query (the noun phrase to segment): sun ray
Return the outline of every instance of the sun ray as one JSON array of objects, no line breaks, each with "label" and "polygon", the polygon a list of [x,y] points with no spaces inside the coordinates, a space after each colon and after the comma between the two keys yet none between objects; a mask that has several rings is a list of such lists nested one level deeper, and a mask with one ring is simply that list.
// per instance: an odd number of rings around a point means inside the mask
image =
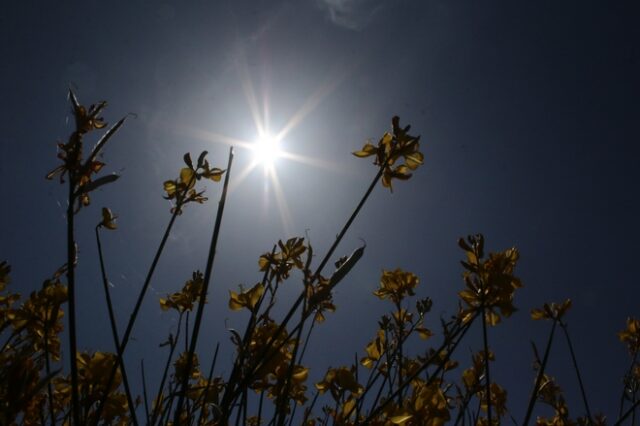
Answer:
[{"label": "sun ray", "polygon": [[338,164],[320,159],[293,153],[284,150],[280,152],[279,156],[285,159],[291,160],[303,164],[310,165],[314,167],[327,170],[338,173],[344,172],[344,168],[339,167]]},{"label": "sun ray", "polygon": [[232,179],[229,185],[229,193],[232,194],[241,184],[249,175],[258,164],[256,161],[252,161],[251,163],[246,166],[243,170]]},{"label": "sun ray", "polygon": [[249,105],[249,108],[257,130],[260,135],[265,134],[265,128],[264,123],[260,115],[260,110],[257,99],[252,80],[250,77],[246,61],[246,59],[241,52],[237,57],[236,63],[240,73],[241,83],[246,98]]},{"label": "sun ray", "polygon": [[248,141],[227,136],[195,128],[186,127],[182,130],[190,136],[203,141],[210,142],[217,142],[226,144],[232,146],[247,149],[252,149],[253,143]]},{"label": "sun ray", "polygon": [[285,234],[290,235],[293,224],[292,216],[284,194],[283,188],[277,175],[275,159],[280,158],[292,161],[337,173],[344,173],[345,169],[334,163],[283,150],[278,144],[313,111],[329,94],[333,92],[354,69],[357,64],[357,60],[346,66],[334,68],[332,75],[305,100],[301,106],[278,132],[271,134],[269,125],[271,108],[268,89],[268,85],[261,85],[261,100],[257,96],[254,84],[251,78],[244,53],[239,51],[235,61],[244,94],[255,126],[257,139],[253,141],[248,141],[200,129],[183,127],[184,132],[193,137],[207,142],[220,143],[237,147],[253,152],[254,158],[232,179],[229,191],[234,192],[248,177],[257,166],[263,164],[264,204],[264,213],[269,212],[269,192],[273,191],[275,202]]},{"label": "sun ray", "polygon": [[294,128],[301,123],[303,119],[319,105],[328,95],[334,91],[337,87],[353,70],[356,64],[352,63],[351,65],[344,67],[333,73],[334,77],[326,80],[310,97],[306,99],[302,106],[296,111],[277,135],[277,138],[281,140]]},{"label": "sun ray", "polygon": [[292,217],[284,196],[284,192],[283,191],[276,172],[275,168],[271,168],[267,170],[273,187],[280,216],[285,233],[288,236],[292,235],[291,229],[292,221]]}]

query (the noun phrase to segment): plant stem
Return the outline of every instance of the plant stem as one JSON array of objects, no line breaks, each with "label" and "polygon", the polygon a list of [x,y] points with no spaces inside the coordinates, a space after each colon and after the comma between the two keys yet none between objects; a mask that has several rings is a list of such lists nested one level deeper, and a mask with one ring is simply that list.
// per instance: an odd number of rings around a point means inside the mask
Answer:
[{"label": "plant stem", "polygon": [[213,376],[214,369],[216,364],[219,350],[219,343],[217,343],[215,349],[214,354],[208,375],[207,382],[203,394],[203,400],[202,405],[197,423],[198,426],[202,424],[206,400],[211,383]]},{"label": "plant stem", "polygon": [[489,359],[489,352],[487,331],[486,316],[486,308],[484,304],[484,299],[483,297],[482,310],[482,316],[483,338],[484,355],[485,373],[485,388],[487,404],[487,413],[488,421],[489,425],[492,425],[492,417],[491,394],[491,385]]},{"label": "plant stem", "polygon": [[640,400],[637,400],[616,422],[613,426],[617,426],[621,425],[624,420],[626,420],[627,417],[633,413],[635,413],[635,411],[638,407],[640,404]]},{"label": "plant stem", "polygon": [[109,289],[109,284],[105,267],[99,229],[100,225],[95,228],[96,239],[103,286],[105,294],[111,329],[117,356],[117,363],[122,375],[122,378],[132,423],[137,426],[138,424],[135,407],[130,389],[125,367],[123,361],[122,353],[119,342],[120,343],[115,316]]},{"label": "plant stem", "polygon": [[539,368],[538,374],[536,380],[528,405],[527,411],[525,417],[523,421],[522,426],[527,426],[533,411],[537,396],[548,360],[549,355],[552,344],[557,322],[554,318],[550,333],[548,339],[542,363]]},{"label": "plant stem", "polygon": [[446,350],[445,359],[441,361],[429,380],[424,384],[428,387],[437,376],[439,371],[443,369],[458,345],[462,340],[477,316],[473,316],[471,320],[467,323],[451,333],[436,352],[428,359],[423,364],[423,365],[407,378],[403,384],[391,394],[387,398],[380,406],[372,410],[363,423],[364,424],[369,424],[380,412],[388,403],[392,402],[395,397],[409,384],[424,371],[428,368],[436,357],[440,357],[441,353]]},{"label": "plant stem", "polygon": [[[246,352],[247,345],[254,330],[258,312],[266,296],[266,290],[262,295],[254,308],[251,312],[251,315],[247,324],[239,352],[235,362],[227,383],[222,404],[222,417],[226,418],[228,409],[231,405],[225,398],[231,395],[230,389],[234,387],[243,364]],[[261,283],[263,287],[274,278],[269,279],[269,269],[265,269]],[[271,254],[274,255],[278,245],[274,245]]]},{"label": "plant stem", "polygon": [[[638,350],[634,350],[632,357],[632,360],[630,364],[626,374],[625,375],[625,379],[630,375],[637,360],[638,354]],[[621,394],[620,401],[619,412],[618,417],[622,416],[624,406],[626,390],[626,383],[625,383]]]},{"label": "plant stem", "polygon": [[[67,281],[68,290],[69,322],[70,365],[71,371],[71,392],[72,414],[73,422],[74,426],[80,426],[78,383],[77,356],[76,315],[75,290],[75,260],[76,256],[74,230],[74,213],[76,178],[72,168],[69,171],[69,186],[67,216]],[[79,136],[76,131],[71,137],[75,140],[76,147],[74,155],[78,155]]]},{"label": "plant stem", "polygon": [[570,336],[568,332],[567,326],[564,322],[560,321],[560,325],[567,341],[571,356],[574,369],[576,371],[577,377],[579,383],[580,389],[586,412],[589,422],[592,422],[593,417],[592,417],[585,390],[583,382],[581,377],[580,370],[578,366],[577,361]]},{"label": "plant stem", "polygon": [[[273,344],[284,330],[286,326],[306,296],[306,287],[294,303],[281,323],[257,359],[261,359],[262,363],[253,366],[242,380],[237,389],[241,389],[247,386],[252,379],[253,375],[261,365],[267,363],[276,354],[280,347],[287,343],[288,339],[284,339],[277,348],[272,348]],[[327,253],[316,270],[310,281],[309,285],[312,285],[319,275],[355,219],[383,174],[384,166],[381,166],[365,193],[338,235]],[[230,390],[234,392],[228,399],[226,389],[223,401],[234,400],[237,395],[237,390]],[[228,419],[223,418],[223,422]],[[305,319],[309,316],[308,312]]]},{"label": "plant stem", "polygon": [[[135,322],[143,301],[160,258],[173,226],[180,210],[176,208],[173,213],[163,235],[159,246],[154,256],[152,263],[148,272],[128,323],[123,337],[119,347],[118,362],[111,371],[108,382],[107,391],[112,386],[117,370],[117,366],[124,365],[123,357]],[[106,396],[101,399],[94,415],[95,424],[97,425],[100,419],[101,414],[107,399]],[[188,189],[191,185],[191,182],[182,194],[182,199],[184,199]],[[196,177],[194,173],[192,180]]]},{"label": "plant stem", "polygon": [[169,339],[170,349],[169,354],[166,361],[165,366],[160,384],[156,396],[155,402],[151,416],[151,425],[154,426],[158,415],[161,413],[160,408],[162,402],[164,402],[164,398],[162,396],[162,392],[164,388],[173,355],[174,352],[179,340],[183,314],[181,313],[178,319],[177,331],[174,339],[170,334],[170,341]]},{"label": "plant stem", "polygon": [[[45,312],[44,329],[44,345],[45,365],[45,369],[47,377],[51,378],[50,355],[49,350],[48,344],[49,322],[48,307]],[[49,414],[51,418],[51,425],[55,426],[55,416],[53,402],[53,391],[51,382],[50,378],[47,382],[47,390],[48,404]],[[56,313],[59,308],[56,306],[55,309]]]},{"label": "plant stem", "polygon": [[179,425],[180,415],[187,390],[190,374],[193,364],[193,356],[195,352],[201,326],[205,302],[212,273],[213,264],[215,259],[216,249],[226,200],[231,169],[234,155],[232,146],[229,151],[228,163],[224,183],[221,199],[220,198],[213,232],[205,271],[203,284],[199,298],[196,316],[188,353],[186,371],[179,393],[178,401],[174,415],[174,423]]}]

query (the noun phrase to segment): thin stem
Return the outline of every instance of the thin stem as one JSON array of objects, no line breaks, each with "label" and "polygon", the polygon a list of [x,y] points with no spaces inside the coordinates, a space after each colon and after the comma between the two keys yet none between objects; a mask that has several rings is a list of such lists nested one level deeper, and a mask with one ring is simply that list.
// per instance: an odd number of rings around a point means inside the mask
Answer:
[{"label": "thin stem", "polygon": [[635,411],[638,407],[640,404],[640,400],[637,400],[624,414],[624,415],[619,418],[613,426],[617,426],[621,425],[623,421],[633,413],[635,413]]},{"label": "thin stem", "polygon": [[[49,379],[47,382],[47,391],[48,403],[49,415],[51,419],[51,426],[56,426],[53,402],[53,391],[51,381],[51,372],[49,347],[48,342],[49,325],[49,321],[48,308],[45,312],[44,329],[44,346],[45,364],[46,374]],[[56,305],[55,309],[56,313],[59,308]]]},{"label": "thin stem", "polygon": [[[270,361],[277,352],[279,348],[288,342],[288,339],[284,339],[274,351],[273,345],[278,338],[305,298],[306,294],[306,287],[294,303],[270,340],[257,358],[263,361],[251,368],[239,384],[238,389],[246,387],[252,379],[253,375],[258,369],[262,365]],[[384,166],[381,166],[365,193],[338,235],[336,239],[323,259],[309,282],[311,286],[319,275],[362,208],[383,174]],[[235,399],[237,391],[233,389],[233,393],[229,399],[225,390],[225,396],[222,401],[227,401]],[[223,422],[228,419],[223,418]],[[299,323],[296,328],[301,325]]]},{"label": "thin stem", "polygon": [[258,421],[261,425],[262,411],[264,399],[264,389],[263,389],[260,394],[259,404],[258,413]]},{"label": "thin stem", "polygon": [[[291,379],[293,374],[300,345],[300,339],[303,329],[302,325],[298,330],[294,339],[295,345],[292,352],[291,359],[287,369],[287,373],[285,377],[284,392],[279,395],[277,406],[277,411],[279,411],[279,419],[277,425],[284,426],[286,415],[286,408],[289,403],[289,393],[291,385]],[[307,303],[305,298],[301,314],[302,316],[301,321],[304,325],[304,318],[307,308]]]},{"label": "thin stem", "polygon": [[150,416],[148,404],[148,397],[147,392],[146,379],[144,367],[144,359],[141,359],[140,363],[141,365],[141,376],[143,388],[143,390],[144,406],[147,424],[149,424],[150,418]]},{"label": "thin stem", "polygon": [[464,416],[467,411],[468,406],[471,400],[471,398],[473,394],[471,392],[467,392],[463,398],[463,400],[458,412],[458,414],[455,421],[454,426],[459,426],[457,425],[461,422],[459,421],[464,421]]},{"label": "thin stem", "polygon": [[[74,194],[76,183],[75,174],[71,168],[69,171],[69,188],[67,214],[67,274],[68,298],[70,362],[71,374],[71,398],[73,425],[80,426],[80,422],[78,384],[77,356],[76,315],[75,288],[75,265],[76,255],[74,231],[74,205],[76,200]],[[75,155],[78,155],[79,134],[75,133],[71,136],[75,141],[76,146]]]},{"label": "thin stem", "polygon": [[492,423],[492,415],[491,392],[491,385],[489,359],[489,351],[487,331],[486,316],[486,308],[484,304],[484,299],[483,297],[482,310],[482,316],[483,338],[484,353],[485,375],[485,388],[487,404],[487,410],[488,422],[490,426]]},{"label": "thin stem", "polygon": [[[118,355],[119,359],[117,365],[112,368],[109,378],[107,389],[111,387],[115,378],[118,365],[124,364],[123,357],[138,314],[156,268],[175,221],[178,215],[179,209],[176,208],[172,214],[159,246],[154,256],[153,260],[142,287],[126,328],[124,335],[120,344],[120,351]],[[98,424],[99,420],[107,398],[103,396],[97,409],[94,416],[95,424]],[[181,195],[184,198],[186,191]]]},{"label": "thin stem", "polygon": [[170,334],[170,349],[165,366],[160,384],[158,390],[153,409],[151,417],[151,425],[155,425],[156,420],[160,410],[161,402],[164,402],[162,396],[162,392],[164,388],[174,351],[177,345],[180,333],[181,327],[182,318],[183,314],[181,313],[179,316],[176,335],[174,339]]},{"label": "thin stem", "polygon": [[[316,392],[312,401],[312,402],[307,410],[306,409],[305,415],[301,424],[303,425],[307,423],[308,418],[311,413],[313,408],[315,405],[319,395],[319,392],[316,391]],[[292,422],[290,420],[289,426],[291,426]]]},{"label": "thin stem", "polygon": [[[353,408],[347,413],[346,418],[350,417],[354,409],[356,410],[356,424],[358,424],[358,419],[367,393],[373,388],[373,384],[377,381],[382,374],[379,368],[379,366],[384,356],[388,365],[390,365],[388,351],[389,353],[389,346],[386,342],[384,350],[380,357],[376,361],[376,362],[370,369],[370,373],[362,394],[358,398]],[[380,397],[385,385],[390,377],[390,374],[385,374],[384,379],[379,389],[371,409],[375,407]],[[414,323],[409,331],[403,336],[402,341],[406,341],[413,332],[419,321],[414,322]],[[388,342],[387,332],[385,329],[385,337],[384,341]],[[430,381],[428,375],[425,380]],[[424,369],[425,373],[428,370]],[[413,376],[412,380],[416,378]]]},{"label": "thin stem", "polygon": [[576,373],[579,384],[582,397],[587,415],[590,422],[592,421],[593,417],[592,417],[585,390],[583,382],[581,377],[580,370],[578,366],[577,361],[570,336],[568,332],[567,326],[564,322],[560,321],[560,325],[567,341],[571,356],[574,369]]},{"label": "thin stem", "polygon": [[229,151],[228,163],[223,188],[222,195],[219,203],[213,232],[207,261],[203,283],[198,303],[196,318],[192,334],[187,360],[186,372],[181,387],[174,417],[175,424],[179,424],[180,414],[188,386],[189,377],[193,364],[193,356],[195,352],[201,326],[205,302],[212,273],[213,265],[215,258],[217,244],[228,190],[228,186],[233,159],[233,146]]},{"label": "thin stem", "polygon": [[216,364],[219,350],[219,343],[217,343],[216,346],[207,379],[207,383],[204,390],[203,394],[203,401],[198,420],[197,425],[201,425],[202,423],[204,413],[205,409],[206,400],[213,376],[214,369]]},{"label": "thin stem", "polygon": [[[404,337],[404,318],[400,314],[402,310],[401,303],[399,300],[396,304],[396,309],[399,314],[395,320],[398,328],[398,333],[400,337],[398,340],[398,343],[395,356],[397,356],[398,361],[397,363],[399,368],[397,370],[398,385],[400,386],[403,382],[402,372],[402,368],[404,355],[403,345]],[[402,404],[403,392],[401,391],[398,395],[398,403],[399,407]]]},{"label": "thin stem", "polygon": [[[632,357],[632,360],[630,364],[626,374],[625,373],[625,378],[630,376],[628,375],[630,375],[637,360],[638,354],[638,350],[634,350]],[[619,413],[618,416],[621,417],[623,412],[625,399],[626,389],[626,384],[624,384],[620,399]]]},{"label": "thin stem", "polygon": [[123,361],[122,352],[120,348],[118,330],[109,289],[109,282],[107,277],[102,248],[99,229],[101,225],[95,226],[95,232],[103,287],[105,294],[105,298],[107,305],[108,312],[111,329],[117,356],[117,364],[120,369],[124,388],[131,418],[133,424],[137,426],[138,424],[135,407],[130,389],[125,367]]},{"label": "thin stem", "polygon": [[445,358],[441,361],[429,380],[426,382],[425,386],[429,386],[437,376],[440,370],[444,368],[445,364],[449,361],[450,357],[464,337],[472,324],[477,317],[475,314],[470,321],[450,334],[437,351],[428,359],[423,364],[423,365],[407,378],[403,384],[397,389],[378,407],[370,413],[363,423],[368,424],[375,418],[386,405],[392,401],[403,388],[409,384],[425,370],[435,359],[440,358],[441,354],[446,350]]},{"label": "thin stem", "polygon": [[554,335],[557,323],[557,319],[554,319],[550,333],[548,339],[542,363],[539,368],[538,374],[536,380],[529,402],[527,410],[522,426],[527,426],[533,411],[537,396],[545,370],[553,340]]}]

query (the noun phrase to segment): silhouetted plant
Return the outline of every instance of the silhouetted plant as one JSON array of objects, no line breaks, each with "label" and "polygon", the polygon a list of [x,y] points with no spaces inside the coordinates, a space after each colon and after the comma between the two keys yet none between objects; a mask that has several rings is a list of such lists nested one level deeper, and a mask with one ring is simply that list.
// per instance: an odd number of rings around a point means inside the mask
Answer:
[{"label": "silhouetted plant", "polygon": [[[464,253],[463,282],[458,311],[449,317],[433,318],[431,298],[414,300],[420,277],[400,268],[383,270],[378,288],[372,295],[389,304],[390,310],[381,317],[361,355],[346,356],[344,366],[330,367],[317,383],[310,383],[310,367],[303,360],[316,325],[326,322],[328,314],[336,310],[332,293],[364,255],[365,245],[336,260],[333,272],[324,272],[343,238],[378,183],[391,190],[394,180],[407,181],[424,161],[417,136],[411,136],[409,126],[401,127],[399,117],[392,117],[391,128],[376,144],[368,142],[353,155],[363,158],[373,156],[377,172],[331,246],[314,267],[315,251],[304,237],[281,240],[257,259],[261,281],[229,291],[228,309],[249,314],[244,332],[229,329],[236,356],[226,375],[216,375],[219,343],[207,368],[201,365],[197,345],[211,280],[233,158],[231,148],[226,170],[210,166],[204,151],[194,163],[187,152],[177,178],[163,182],[166,199],[172,201],[171,215],[122,336],[118,331],[101,241],[101,230],[117,230],[116,215],[105,207],[95,230],[101,276],[115,351],[77,352],[74,286],[77,257],[74,216],[91,201],[90,192],[117,179],[117,175],[96,176],[105,165],[96,158],[125,121],[124,117],[102,135],[85,160],[82,155],[85,135],[107,127],[101,116],[105,101],[86,108],[69,92],[76,127],[66,143],[59,143],[61,165],[46,176],[68,178],[67,241],[67,262],[26,299],[10,291],[10,267],[5,260],[0,265],[0,424],[137,424],[141,414],[148,425],[293,425],[416,425],[438,426],[445,423],[483,425],[499,424],[507,418],[517,424],[508,407],[508,391],[491,379],[497,356],[489,346],[489,330],[515,313],[515,293],[523,285],[514,273],[520,256],[516,248],[485,254],[485,238],[479,234],[457,241]],[[203,179],[219,182],[225,176],[206,265],[192,273],[180,289],[159,299],[160,309],[177,315],[177,330],[159,345],[167,352],[164,367],[157,374],[158,390],[148,392],[145,368],[141,361],[142,397],[134,396],[125,366],[124,355],[143,302],[176,219],[190,203],[205,204],[204,191],[195,187]],[[553,416],[535,418],[538,425],[605,425],[604,416],[592,414],[566,320],[571,301],[549,303],[530,312],[533,320],[551,320],[549,337],[541,360],[535,345],[533,386],[522,425],[528,425],[539,402],[552,408]],[[562,390],[548,371],[550,352],[558,325],[565,336],[584,405],[584,416],[572,419]],[[624,380],[617,425],[630,418],[633,425],[640,400],[640,320],[628,318],[626,329],[617,334],[632,358]],[[279,291],[286,282],[301,275],[303,289],[281,318],[276,318]],[[471,354],[470,364],[464,369],[455,357],[460,344],[474,327],[480,327],[482,347]],[[60,346],[66,302],[70,351],[65,355]],[[69,363],[69,374],[64,373],[63,358]],[[406,349],[423,347],[416,355]],[[183,338],[185,351],[176,351]]]}]

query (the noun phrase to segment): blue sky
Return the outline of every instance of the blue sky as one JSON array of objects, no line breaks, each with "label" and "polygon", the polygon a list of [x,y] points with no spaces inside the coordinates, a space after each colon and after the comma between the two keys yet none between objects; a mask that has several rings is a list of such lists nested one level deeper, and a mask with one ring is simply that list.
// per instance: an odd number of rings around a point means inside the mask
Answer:
[{"label": "blue sky", "polygon": [[[520,418],[532,383],[530,339],[542,346],[547,326],[528,320],[528,311],[546,301],[574,300],[569,323],[593,408],[614,417],[627,358],[615,335],[629,315],[638,316],[637,255],[639,205],[637,155],[640,83],[638,7],[630,2],[465,2],[390,0],[309,0],[291,1],[96,2],[53,4],[13,2],[0,17],[0,89],[3,96],[0,125],[0,188],[4,201],[0,213],[0,257],[13,265],[13,286],[25,295],[64,262],[65,188],[43,176],[57,165],[55,144],[71,131],[67,89],[74,86],[82,103],[109,101],[105,117],[111,123],[131,112],[138,117],[128,121],[105,152],[106,171],[122,174],[121,180],[99,191],[78,219],[80,348],[111,349],[92,232],[103,205],[120,215],[118,232],[103,236],[118,317],[124,325],[169,216],[170,205],[162,197],[162,181],[176,177],[183,153],[208,150],[211,163],[223,168],[229,147],[211,134],[249,141],[256,140],[257,131],[247,93],[255,93],[260,117],[276,133],[298,118],[282,142],[284,150],[314,159],[316,166],[280,159],[275,166],[288,214],[284,214],[273,185],[258,168],[235,186],[228,199],[206,318],[206,335],[199,348],[203,354],[219,340],[228,348],[228,327],[240,328],[245,317],[226,309],[228,289],[260,280],[256,259],[279,239],[308,234],[317,252],[325,252],[375,173],[372,164],[349,155],[369,138],[378,139],[396,114],[420,136],[426,163],[410,181],[396,184],[393,194],[379,186],[337,252],[340,256],[367,242],[366,255],[336,292],[338,311],[319,327],[308,360],[319,376],[328,365],[348,364],[373,336],[377,318],[389,308],[372,296],[382,269],[401,267],[421,276],[419,295],[435,299],[433,327],[440,313],[454,313],[456,292],[462,289],[457,237],[482,231],[491,251],[517,246],[522,253],[518,273],[525,286],[515,297],[520,312],[490,333],[497,356],[495,379],[507,387],[512,411]],[[160,312],[156,298],[178,289],[194,270],[203,268],[221,186],[208,185],[209,204],[187,207],[170,241],[126,357],[134,365],[144,356],[148,371],[162,363],[157,347],[170,330],[172,318]],[[558,339],[549,369],[567,392],[575,415],[580,413],[577,384],[568,365],[566,345]],[[232,179],[252,162],[251,152],[238,148]],[[300,283],[292,282],[282,302],[297,295]],[[228,349],[222,357],[229,362],[234,354]],[[468,363],[466,348],[458,360]]]}]

